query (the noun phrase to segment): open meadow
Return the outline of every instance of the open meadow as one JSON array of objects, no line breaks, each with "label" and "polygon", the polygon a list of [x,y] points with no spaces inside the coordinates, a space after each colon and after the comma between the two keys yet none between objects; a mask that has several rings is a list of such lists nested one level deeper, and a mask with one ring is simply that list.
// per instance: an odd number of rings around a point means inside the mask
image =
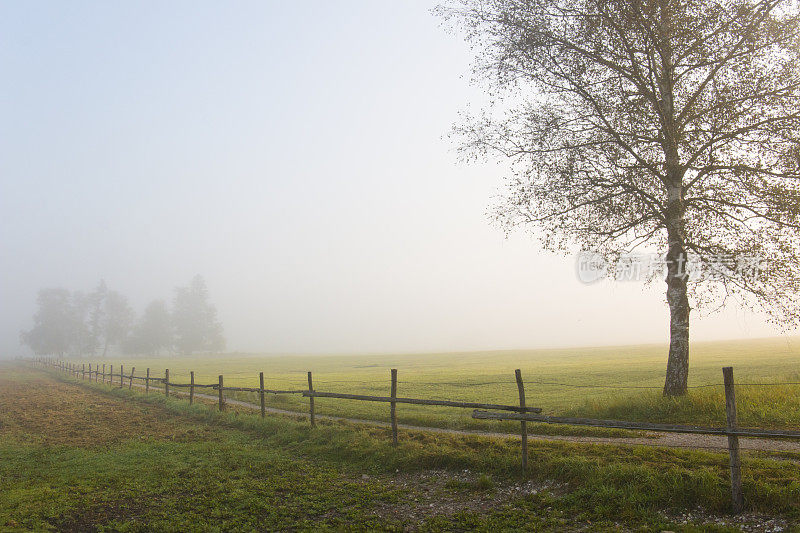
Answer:
[{"label": "open meadow", "polygon": [[83,381],[51,370],[4,363],[0,378],[0,528],[4,531],[263,531],[281,530],[492,531],[504,530],[573,531],[762,531],[766,529],[797,531],[800,514],[800,468],[796,457],[753,452],[744,455],[743,472],[747,513],[734,518],[725,514],[729,503],[726,453],[682,449],[534,441],[529,448],[529,470],[523,478],[519,473],[518,439],[401,431],[399,444],[392,447],[386,428],[322,421],[313,429],[306,421],[275,414],[262,418],[232,406],[220,414],[212,402],[195,402]]},{"label": "open meadow", "polygon": [[[153,377],[162,377],[168,367],[172,382],[189,383],[189,371],[194,371],[197,384],[216,384],[218,375],[223,373],[225,386],[258,387],[258,372],[264,371],[266,389],[307,389],[307,371],[312,371],[315,390],[385,396],[390,395],[390,368],[398,368],[398,396],[405,397],[494,403],[516,405],[519,399],[513,370],[521,368],[528,406],[541,407],[548,414],[658,422],[724,425],[725,417],[721,367],[734,366],[741,426],[781,428],[800,428],[800,338],[786,338],[698,343],[693,344],[688,397],[676,399],[664,398],[662,392],[667,346],[653,345],[484,352],[383,355],[277,356],[235,355],[147,358],[119,358],[104,360],[72,360],[82,363],[115,365],[124,364],[126,375],[134,365],[139,376],[149,367]],[[471,419],[471,410],[430,406],[398,405],[398,418],[401,424],[517,432],[516,424]],[[387,404],[324,398],[316,400],[317,413],[361,419],[387,420]],[[308,411],[308,399],[295,395],[267,395],[267,406],[303,412]],[[557,427],[531,424],[531,432],[604,435],[619,433],[614,430]],[[236,398],[258,403],[256,393],[235,393]],[[787,382],[793,385],[778,386],[770,384]]]}]

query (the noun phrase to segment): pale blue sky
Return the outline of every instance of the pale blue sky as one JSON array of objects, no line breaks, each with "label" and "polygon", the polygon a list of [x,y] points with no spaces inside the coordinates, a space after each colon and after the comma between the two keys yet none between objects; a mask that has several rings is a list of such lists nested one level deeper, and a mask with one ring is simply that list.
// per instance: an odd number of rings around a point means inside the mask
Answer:
[{"label": "pale blue sky", "polygon": [[[200,272],[206,279],[233,350],[280,352],[320,352],[444,350],[657,342],[666,340],[667,316],[661,283],[643,291],[640,285],[579,284],[572,259],[544,254],[524,235],[506,241],[499,229],[491,226],[485,213],[502,182],[503,165],[460,165],[446,134],[462,109],[481,107],[481,89],[469,84],[470,53],[462,39],[441,27],[428,2],[323,1],[309,2],[48,2],[23,0],[0,2],[0,204],[3,220],[0,230],[0,353],[17,355],[19,329],[29,326],[36,290],[44,285],[89,290],[102,278],[129,297],[138,311],[153,298],[171,299],[173,288]],[[695,339],[772,335],[761,319],[733,310],[693,323]]]}]

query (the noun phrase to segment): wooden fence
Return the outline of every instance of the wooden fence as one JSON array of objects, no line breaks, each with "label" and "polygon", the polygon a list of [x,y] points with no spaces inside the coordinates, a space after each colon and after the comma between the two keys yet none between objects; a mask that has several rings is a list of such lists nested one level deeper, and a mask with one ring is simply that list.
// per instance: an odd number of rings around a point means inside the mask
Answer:
[{"label": "wooden fence", "polygon": [[727,427],[711,427],[612,420],[566,417],[543,415],[540,408],[526,406],[524,383],[519,368],[515,372],[515,379],[518,387],[519,405],[513,405],[397,397],[397,369],[390,370],[389,396],[377,396],[319,391],[314,389],[312,372],[307,372],[308,388],[299,390],[276,390],[264,388],[264,372],[259,373],[259,388],[224,386],[223,375],[218,375],[218,382],[213,384],[196,384],[194,378],[194,372],[190,372],[190,383],[171,382],[168,368],[162,378],[151,377],[149,367],[144,376],[135,376],[135,368],[131,367],[130,375],[125,373],[123,365],[119,365],[119,370],[116,374],[111,364],[107,374],[105,365],[83,365],[47,358],[37,358],[34,363],[54,368],[80,378],[116,385],[114,379],[119,378],[118,386],[132,388],[134,380],[144,381],[145,393],[149,392],[151,383],[162,383],[165,396],[170,397],[170,387],[188,389],[189,403],[193,403],[196,389],[216,389],[218,393],[218,410],[225,410],[224,391],[254,392],[259,394],[262,418],[266,415],[265,394],[300,394],[309,399],[309,419],[312,426],[316,426],[315,398],[327,398],[390,403],[389,414],[393,445],[397,445],[397,404],[425,405],[475,409],[472,414],[473,419],[512,421],[521,422],[521,467],[524,474],[527,468],[527,422],[532,422],[642,431],[694,434],[721,435],[727,436],[730,467],[732,509],[736,514],[743,509],[743,497],[741,485],[741,464],[738,437],[800,439],[800,431],[756,428],[739,428],[737,420],[733,367],[723,367]]}]

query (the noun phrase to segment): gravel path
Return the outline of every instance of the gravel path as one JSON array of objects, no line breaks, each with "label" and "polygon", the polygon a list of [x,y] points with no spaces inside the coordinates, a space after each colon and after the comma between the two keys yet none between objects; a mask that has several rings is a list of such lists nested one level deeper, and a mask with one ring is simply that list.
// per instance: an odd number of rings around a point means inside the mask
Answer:
[{"label": "gravel path", "polygon": [[[528,434],[528,440],[559,441],[586,443],[615,444],[653,446],[675,448],[712,449],[727,450],[727,436],[713,435],[649,432],[647,437],[608,437]],[[781,452],[800,452],[800,441],[790,440],[780,440],[739,437],[740,449],[747,450]],[[519,439],[520,435],[476,430],[465,430],[398,424],[399,428],[416,431],[458,435],[475,435],[507,439]],[[383,427],[391,426],[386,422],[317,414],[316,418],[322,420],[339,421]],[[265,411],[275,414],[308,417],[308,413],[267,407]],[[224,401],[229,404],[260,411],[260,406],[249,402],[228,398]],[[210,400],[217,401],[219,396],[195,392],[195,397]],[[181,390],[173,390],[170,394],[188,396],[188,393]],[[133,384],[137,387],[144,388],[142,384]]]}]

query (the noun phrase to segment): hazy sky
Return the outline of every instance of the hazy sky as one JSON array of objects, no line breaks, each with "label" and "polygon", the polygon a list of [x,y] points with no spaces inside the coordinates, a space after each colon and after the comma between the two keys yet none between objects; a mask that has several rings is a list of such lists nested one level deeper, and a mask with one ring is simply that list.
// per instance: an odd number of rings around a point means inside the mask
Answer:
[{"label": "hazy sky", "polygon": [[[481,88],[469,85],[470,52],[462,39],[441,27],[428,2],[324,1],[298,2],[71,2],[14,1],[0,3],[0,298],[0,354],[19,354],[18,331],[29,326],[37,289],[48,285],[89,291],[100,279],[129,296],[138,312],[154,298],[172,299],[172,289],[199,273],[205,277],[232,350],[279,352],[384,352],[666,342],[667,318],[663,282],[651,287],[605,282],[587,287],[576,279],[573,257],[549,256],[524,234],[507,240],[485,215],[502,182],[503,165],[460,165],[447,135],[460,110],[481,107]],[[776,333],[760,318],[734,309],[706,318],[693,315],[694,339],[764,336]]]}]

